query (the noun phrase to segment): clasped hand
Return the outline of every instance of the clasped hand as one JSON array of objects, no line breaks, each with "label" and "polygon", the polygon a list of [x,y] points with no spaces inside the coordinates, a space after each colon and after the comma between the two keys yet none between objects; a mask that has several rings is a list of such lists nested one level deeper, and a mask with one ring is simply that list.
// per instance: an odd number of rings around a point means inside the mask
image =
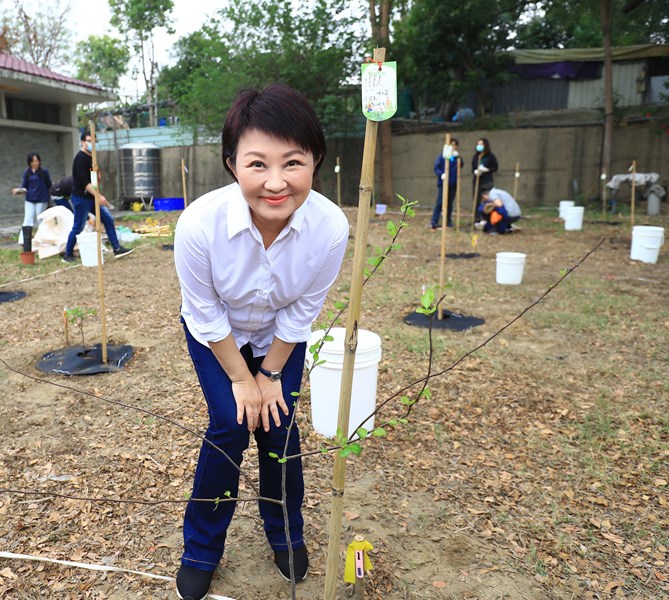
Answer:
[{"label": "clasped hand", "polygon": [[281,381],[273,382],[259,372],[254,378],[249,377],[242,382],[232,382],[232,389],[237,408],[237,422],[241,425],[246,414],[248,431],[252,432],[260,426],[267,432],[270,428],[270,418],[278,428],[281,424],[279,409],[286,415],[290,412],[283,397]]}]

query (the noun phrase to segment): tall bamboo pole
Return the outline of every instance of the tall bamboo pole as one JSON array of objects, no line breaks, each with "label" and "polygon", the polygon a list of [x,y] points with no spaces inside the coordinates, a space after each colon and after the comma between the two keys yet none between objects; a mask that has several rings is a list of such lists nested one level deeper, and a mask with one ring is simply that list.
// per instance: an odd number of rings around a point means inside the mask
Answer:
[{"label": "tall bamboo pole", "polygon": [[514,177],[513,198],[517,200],[518,200],[518,187],[520,175],[519,166],[519,162],[516,162]]},{"label": "tall bamboo pole", "polygon": [[[364,272],[367,263],[366,254],[370,209],[370,202],[374,185],[374,165],[378,126],[378,122],[367,120],[359,192],[359,200],[354,253],[348,317],[345,338],[345,350],[342,373],[337,430],[347,436],[350,413],[350,407],[355,354],[357,347],[358,319],[360,315]],[[332,501],[329,532],[324,600],[335,600],[339,566],[342,519],[346,468],[346,459],[337,452],[335,456],[332,491]],[[378,48],[374,50],[373,62],[378,63],[385,61],[385,48]]]},{"label": "tall bamboo pole", "polygon": [[91,183],[94,183],[95,210],[97,241],[97,266],[99,297],[99,301],[101,324],[101,338],[102,360],[103,365],[107,363],[107,342],[106,315],[104,293],[104,285],[102,255],[101,232],[100,200],[99,183],[99,171],[97,161],[96,139],[95,132],[95,122],[91,121],[92,161]]},{"label": "tall bamboo pole", "polygon": [[635,219],[635,202],[636,194],[635,196],[636,186],[636,179],[637,165],[636,160],[634,160],[631,167],[632,171],[631,199],[631,208],[630,219],[631,227],[634,227]]},{"label": "tall bamboo pole", "polygon": [[457,162],[456,160],[457,170],[456,198],[456,232],[459,232],[460,228],[460,219],[461,197],[461,161],[459,155]]},{"label": "tall bamboo pole", "polygon": [[184,200],[184,209],[188,204],[187,192],[186,183],[186,168],[185,163],[183,158],[181,158],[181,166],[182,184]]},{"label": "tall bamboo pole", "polygon": [[336,165],[335,169],[337,185],[337,202],[339,207],[342,207],[341,200],[341,186],[340,163],[340,159],[338,155],[336,158]]},{"label": "tall bamboo pole", "polygon": [[606,216],[607,192],[606,184],[607,176],[604,171],[600,176],[602,188],[602,218],[604,219]]},{"label": "tall bamboo pole", "polygon": [[[480,174],[476,174],[474,191],[473,204],[472,215],[473,215],[471,231],[473,232],[475,228],[476,218],[476,210],[478,202],[479,188]],[[482,153],[478,153],[478,158],[477,171],[479,166],[480,168]]]},{"label": "tall bamboo pole", "polygon": [[[444,156],[445,167],[444,172],[445,176],[442,189],[442,222],[441,239],[439,290],[441,295],[443,295],[445,276],[446,241],[448,198],[449,192],[450,156]],[[448,148],[452,151],[450,147],[450,132],[445,135],[445,146],[444,151]],[[438,318],[440,321],[443,317],[443,308],[441,302],[438,307]]]}]

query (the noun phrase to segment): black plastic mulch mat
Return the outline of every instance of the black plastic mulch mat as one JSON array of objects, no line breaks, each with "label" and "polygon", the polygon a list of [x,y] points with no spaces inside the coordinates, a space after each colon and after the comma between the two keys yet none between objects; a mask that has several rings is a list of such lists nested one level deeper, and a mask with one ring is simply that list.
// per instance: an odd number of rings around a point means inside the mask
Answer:
[{"label": "black plastic mulch mat", "polygon": [[622,225],[622,221],[615,221],[595,220],[588,220],[584,223],[591,224],[600,224],[614,226]]},{"label": "black plastic mulch mat", "polygon": [[0,303],[13,301],[21,299],[26,296],[26,291],[11,291],[9,292],[0,292]]},{"label": "black plastic mulch mat", "polygon": [[133,356],[133,347],[129,345],[107,345],[107,363],[102,362],[102,347],[100,343],[85,350],[81,345],[56,350],[43,355],[36,365],[41,371],[66,375],[89,375],[119,371]]},{"label": "black plastic mulch mat", "polygon": [[173,251],[174,249],[174,244],[163,244],[162,247],[163,250],[169,250]]},{"label": "black plastic mulch mat", "polygon": [[[438,319],[436,312],[432,319],[432,329],[447,329],[457,331],[463,331],[482,324],[486,321],[481,318],[463,315],[444,310],[443,312],[442,319]],[[420,327],[429,328],[430,324],[430,319],[425,315],[414,311],[403,318],[404,322],[410,325]]]},{"label": "black plastic mulch mat", "polygon": [[480,254],[476,252],[470,252],[468,253],[446,253],[445,257],[452,259],[468,259],[475,258],[480,256]]}]

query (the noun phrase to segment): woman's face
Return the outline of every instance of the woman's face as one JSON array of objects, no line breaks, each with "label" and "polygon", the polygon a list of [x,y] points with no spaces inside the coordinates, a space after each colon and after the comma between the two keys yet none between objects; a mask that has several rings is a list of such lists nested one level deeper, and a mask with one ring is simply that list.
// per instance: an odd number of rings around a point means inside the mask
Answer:
[{"label": "woman's face", "polygon": [[239,140],[235,165],[229,158],[227,163],[236,176],[243,195],[252,212],[252,220],[261,231],[266,225],[274,229],[283,227],[294,213],[305,201],[311,189],[315,163],[315,158],[310,152],[303,150],[296,142],[277,139],[255,129],[245,131]]},{"label": "woman's face", "polygon": [[40,166],[40,160],[35,156],[33,156],[30,162],[30,168],[34,171],[36,171]]}]

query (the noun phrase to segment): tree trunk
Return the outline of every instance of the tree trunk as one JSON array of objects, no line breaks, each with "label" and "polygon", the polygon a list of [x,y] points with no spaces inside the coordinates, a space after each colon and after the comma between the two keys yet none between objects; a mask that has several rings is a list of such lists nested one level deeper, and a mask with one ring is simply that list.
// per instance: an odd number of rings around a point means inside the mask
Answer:
[{"label": "tree trunk", "polygon": [[602,172],[605,173],[608,179],[612,176],[611,165],[611,151],[614,121],[613,104],[612,52],[611,30],[612,28],[612,0],[600,0],[600,13],[603,36],[604,58],[604,128],[602,144]]},{"label": "tree trunk", "polygon": [[[393,183],[392,150],[392,137],[390,120],[379,122],[378,131],[380,174],[380,190],[378,202],[388,205],[393,205],[395,198]],[[389,36],[389,22],[392,0],[378,0],[378,12],[377,8],[377,0],[370,0],[370,18],[372,30],[372,37],[377,47],[384,47],[388,50]],[[389,54],[387,50],[386,61]]]}]

